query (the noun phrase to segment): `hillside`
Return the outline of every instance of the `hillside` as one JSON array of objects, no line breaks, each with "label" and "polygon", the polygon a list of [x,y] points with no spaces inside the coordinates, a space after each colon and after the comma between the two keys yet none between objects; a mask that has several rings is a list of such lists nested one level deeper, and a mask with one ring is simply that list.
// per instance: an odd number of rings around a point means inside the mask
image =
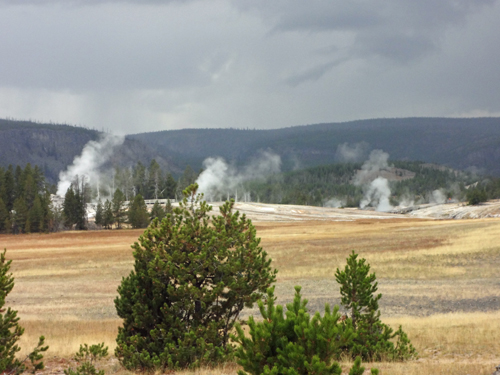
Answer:
[{"label": "hillside", "polygon": [[401,119],[382,119],[364,120],[340,123],[317,124],[270,130],[204,129],[189,129],[136,134],[128,137],[149,143],[161,155],[169,155],[179,162],[189,164],[195,169],[200,168],[203,160],[209,156],[220,156],[237,163],[243,163],[256,154],[258,150],[271,150],[280,155],[283,162],[283,170],[327,164],[339,161],[338,147],[345,143],[356,144],[364,141],[369,149],[382,149],[390,154],[391,160],[416,160],[447,165],[456,169],[475,167],[494,175],[500,176],[500,118],[403,118]]},{"label": "hillside", "polygon": [[[126,166],[134,165],[139,161],[147,165],[154,157],[163,168],[178,177],[188,164],[196,171],[202,167],[203,160],[210,156],[222,156],[229,162],[238,165],[246,164],[262,150],[271,151],[281,156],[282,172],[339,162],[339,146],[347,143],[352,146],[362,143],[364,152],[357,162],[363,162],[370,149],[381,149],[389,153],[391,160],[415,160],[446,165],[456,169],[477,168],[485,173],[500,176],[500,118],[451,119],[447,118],[404,118],[400,119],[380,119],[300,126],[269,130],[210,129],[188,129],[137,134],[127,136],[123,145],[117,149],[110,163],[115,165]],[[44,170],[47,180],[52,183],[56,182],[60,171],[66,168],[81,151],[88,141],[98,139],[101,133],[97,131],[68,125],[41,124],[27,121],[0,120],[0,166],[34,164],[38,165]]]},{"label": "hillside", "polygon": [[[0,167],[6,167],[10,164],[23,166],[29,163],[39,166],[44,172],[46,179],[49,183],[56,183],[60,172],[73,162],[74,157],[80,154],[85,144],[92,140],[98,140],[102,133],[95,130],[90,130],[85,128],[67,125],[42,124],[26,121],[16,121],[0,119]],[[162,168],[176,172],[180,171],[168,156],[163,157],[140,141],[132,139],[125,139],[124,144],[116,148],[109,164],[124,166],[133,165],[139,161],[148,164],[152,158],[156,158]]]}]

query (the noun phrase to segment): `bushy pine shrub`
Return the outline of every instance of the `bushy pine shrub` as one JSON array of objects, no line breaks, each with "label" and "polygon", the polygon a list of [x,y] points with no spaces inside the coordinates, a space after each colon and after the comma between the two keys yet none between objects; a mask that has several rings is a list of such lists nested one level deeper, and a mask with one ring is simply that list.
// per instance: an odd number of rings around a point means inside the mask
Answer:
[{"label": "bushy pine shrub", "polygon": [[184,192],[184,199],[174,211],[161,221],[156,218],[133,246],[135,262],[134,269],[129,276],[122,280],[115,303],[118,315],[123,319],[123,326],[119,328],[115,354],[127,369],[147,370],[198,366],[202,364],[214,364],[227,359],[233,349],[229,341],[229,334],[242,309],[253,305],[275,280],[276,271],[272,270],[266,252],[259,246],[260,240],[252,223],[245,216],[233,211],[234,202],[226,202],[220,209],[220,215],[210,216],[211,207],[196,193],[198,185],[191,185]]},{"label": "bushy pine shrub", "polygon": [[[297,285],[293,302],[286,305],[287,309],[286,313],[281,305],[275,306],[274,287],[269,289],[266,304],[261,301],[257,302],[264,321],[258,322],[251,316],[248,321],[250,337],[247,337],[239,324],[235,325],[237,334],[232,336],[234,341],[240,344],[235,353],[238,362],[244,369],[237,374],[268,375],[304,375],[308,374],[325,375],[340,375],[342,371],[340,365],[333,360],[340,357],[343,349],[351,345],[355,336],[349,323],[341,323],[338,305],[331,311],[327,304],[323,316],[317,312],[312,318],[307,312],[307,300],[303,299],[300,293],[301,288]],[[360,359],[357,359],[350,373],[354,375],[362,374],[364,370],[360,364]]]},{"label": "bushy pine shrub", "polygon": [[102,370],[97,370],[96,365],[98,361],[104,358],[108,355],[108,346],[104,347],[104,342],[99,344],[91,345],[86,344],[80,345],[79,351],[74,355],[74,360],[78,362],[79,366],[74,370],[71,368],[64,370],[64,375],[104,375],[106,371]]}]

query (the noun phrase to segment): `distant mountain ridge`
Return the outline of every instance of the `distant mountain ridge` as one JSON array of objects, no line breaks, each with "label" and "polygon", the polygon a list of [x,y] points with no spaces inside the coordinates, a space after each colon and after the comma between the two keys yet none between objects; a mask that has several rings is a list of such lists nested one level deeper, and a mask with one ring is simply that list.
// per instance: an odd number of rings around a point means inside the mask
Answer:
[{"label": "distant mountain ridge", "polygon": [[456,169],[477,168],[494,175],[500,175],[500,118],[401,118],[399,119],[383,119],[363,120],[340,123],[329,123],[268,130],[202,129],[191,129],[164,131],[131,135],[128,137],[147,143],[159,153],[171,155],[175,160],[187,162],[196,168],[201,166],[203,159],[209,156],[221,156],[230,161],[241,163],[256,155],[258,150],[271,150],[283,157],[283,170],[290,170],[296,167],[306,167],[339,162],[337,152],[338,146],[347,143],[353,145],[365,141],[371,149],[381,149],[389,153],[392,160],[416,160],[447,165]]},{"label": "distant mountain ridge", "polygon": [[[389,153],[392,160],[416,160],[446,165],[458,169],[474,167],[493,175],[500,176],[500,118],[402,118],[398,119],[379,119],[297,126],[279,129],[261,130],[217,129],[194,129],[172,130],[128,135],[123,145],[118,148],[110,163],[123,166],[135,164],[140,161],[146,164],[154,157],[163,168],[177,175],[189,164],[195,170],[201,169],[203,160],[210,156],[222,156],[229,162],[242,165],[258,155],[260,150],[271,151],[281,156],[283,171],[339,162],[338,147],[346,143],[353,145],[364,141],[369,149],[381,149]],[[98,139],[102,133],[98,131],[67,125],[42,124],[31,122],[0,119],[0,166],[33,164],[39,165],[44,171],[49,182],[56,182],[60,171],[65,169],[81,151],[88,141]]]}]

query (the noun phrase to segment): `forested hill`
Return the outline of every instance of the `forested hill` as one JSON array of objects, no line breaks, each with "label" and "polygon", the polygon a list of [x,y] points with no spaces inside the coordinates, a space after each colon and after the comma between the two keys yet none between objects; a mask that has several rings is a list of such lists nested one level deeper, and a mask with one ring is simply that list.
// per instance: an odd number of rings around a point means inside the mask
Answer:
[{"label": "forested hill", "polygon": [[[11,164],[24,167],[28,162],[33,166],[38,165],[49,183],[57,183],[59,172],[72,163],[75,157],[81,153],[84,146],[91,140],[97,140],[102,133],[98,131],[75,126],[65,125],[43,124],[27,121],[17,121],[0,119],[0,167],[6,167]],[[126,139],[123,145],[117,148],[111,163],[115,165],[134,165],[138,160],[147,165],[154,157],[162,168],[177,172],[181,171],[168,156],[157,155],[155,151],[140,141],[132,139]]]},{"label": "forested hill", "polygon": [[[137,134],[128,136],[123,146],[119,147],[111,162],[116,165],[135,165],[139,160],[146,166],[154,157],[164,170],[179,176],[188,164],[197,172],[202,166],[203,160],[210,156],[222,156],[230,163],[245,164],[261,150],[271,151],[281,156],[283,171],[287,171],[342,161],[338,152],[339,146],[347,143],[352,146],[362,143],[366,156],[372,149],[381,149],[389,153],[391,160],[417,160],[442,164],[458,169],[465,169],[473,166],[481,169],[486,173],[500,176],[500,118],[451,119],[445,118],[406,118],[402,119],[381,119],[299,126],[281,129],[264,130],[210,129],[190,129]],[[66,125],[42,124],[24,121],[0,120],[0,166],[6,167],[10,164],[23,166],[29,163],[40,166],[49,182],[55,183],[61,170],[65,169],[81,151],[88,141],[98,139],[101,133],[95,130]]]},{"label": "forested hill", "polygon": [[128,137],[150,144],[160,155],[169,155],[179,162],[189,164],[195,169],[200,168],[203,160],[209,156],[220,156],[237,163],[243,163],[261,150],[272,150],[282,157],[284,170],[327,164],[339,161],[338,147],[346,142],[352,145],[365,141],[368,149],[382,149],[390,154],[392,160],[418,160],[442,164],[458,169],[464,169],[472,166],[483,169],[487,173],[500,175],[500,118],[403,118],[401,119],[378,119],[347,122],[310,125],[270,130],[202,129],[189,129],[137,134]]}]

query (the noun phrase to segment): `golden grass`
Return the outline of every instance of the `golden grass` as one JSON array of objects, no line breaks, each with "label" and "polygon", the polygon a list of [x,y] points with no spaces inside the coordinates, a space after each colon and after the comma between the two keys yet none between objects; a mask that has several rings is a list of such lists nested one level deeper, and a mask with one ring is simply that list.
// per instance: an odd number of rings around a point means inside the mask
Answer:
[{"label": "golden grass", "polygon": [[[279,303],[289,302],[293,296],[293,285],[303,285],[303,297],[310,299],[309,308],[321,310],[325,302],[338,303],[339,295],[334,275],[337,267],[344,267],[347,255],[354,250],[367,259],[378,278],[380,291],[384,296],[381,301],[382,319],[396,328],[401,323],[420,353],[422,359],[406,363],[384,363],[374,364],[386,374],[490,374],[500,361],[500,298],[498,275],[500,264],[500,219],[449,221],[390,219],[386,220],[361,220],[350,222],[329,222],[257,223],[257,232],[275,267],[279,270],[276,291]],[[35,344],[39,335],[45,335],[50,348],[46,358],[56,363],[54,356],[68,358],[85,342],[91,344],[104,341],[113,353],[117,328],[120,323],[116,315],[113,302],[121,278],[129,273],[133,264],[131,245],[141,233],[140,229],[96,232],[69,232],[46,235],[0,236],[0,248],[8,248],[7,257],[14,260],[12,270],[17,283],[6,304],[18,311],[26,331],[20,343],[24,353]],[[237,365],[228,364],[223,368],[179,372],[179,374],[237,374]],[[110,373],[124,373],[112,358],[106,365]],[[255,309],[244,314],[259,314]],[[343,363],[346,370],[350,363]]]}]

